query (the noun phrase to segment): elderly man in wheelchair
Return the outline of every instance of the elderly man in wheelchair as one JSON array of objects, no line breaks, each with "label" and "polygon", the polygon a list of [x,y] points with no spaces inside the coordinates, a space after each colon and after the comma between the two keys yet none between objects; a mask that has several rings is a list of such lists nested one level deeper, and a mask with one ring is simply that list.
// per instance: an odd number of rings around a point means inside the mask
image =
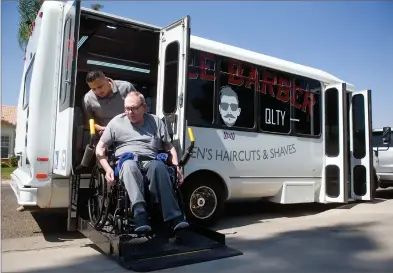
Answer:
[{"label": "elderly man in wheelchair", "polygon": [[[145,177],[148,182],[149,195],[160,205],[163,220],[175,231],[187,227],[187,223],[174,193],[174,187],[168,171],[167,165],[162,160],[156,160],[157,153],[161,150],[169,151],[171,164],[176,166],[178,179],[181,185],[183,179],[179,165],[178,155],[170,140],[165,124],[158,117],[146,113],[146,105],[143,95],[138,92],[130,92],[124,100],[125,113],[115,116],[107,125],[96,147],[96,153],[97,159],[105,172],[105,178],[111,186],[116,182],[123,183],[128,195],[135,226],[134,231],[138,233],[151,231],[144,189]],[[110,165],[106,156],[109,147],[114,147],[114,155],[118,165],[115,169]]]}]

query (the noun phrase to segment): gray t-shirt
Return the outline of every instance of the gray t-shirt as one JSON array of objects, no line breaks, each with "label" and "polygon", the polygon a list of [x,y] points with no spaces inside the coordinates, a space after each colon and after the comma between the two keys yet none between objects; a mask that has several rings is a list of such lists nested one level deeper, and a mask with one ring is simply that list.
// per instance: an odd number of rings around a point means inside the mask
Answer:
[{"label": "gray t-shirt", "polygon": [[115,117],[109,122],[102,135],[100,140],[104,142],[107,146],[111,146],[114,141],[115,145],[115,155],[118,159],[124,152],[130,152],[150,159],[154,159],[158,151],[164,149],[163,144],[167,144],[171,142],[167,129],[163,121],[154,115],[145,113],[144,116],[144,125],[133,125],[126,115],[123,113]]},{"label": "gray t-shirt", "polygon": [[85,94],[83,104],[85,113],[87,120],[94,118],[96,123],[103,126],[106,126],[110,120],[114,117],[119,114],[124,113],[124,99],[129,92],[136,91],[135,87],[131,83],[124,81],[117,80],[113,80],[109,79],[112,86],[112,92],[107,96],[103,98],[97,97],[92,90]]}]

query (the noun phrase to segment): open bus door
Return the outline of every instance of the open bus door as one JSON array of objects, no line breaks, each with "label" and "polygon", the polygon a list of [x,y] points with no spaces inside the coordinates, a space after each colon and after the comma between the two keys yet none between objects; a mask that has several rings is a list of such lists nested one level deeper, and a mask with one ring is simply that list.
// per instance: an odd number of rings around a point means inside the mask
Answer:
[{"label": "open bus door", "polygon": [[325,90],[323,99],[324,101],[324,113],[325,153],[325,164],[323,172],[322,180],[324,184],[325,194],[325,201],[328,202],[347,203],[348,199],[348,163],[348,139],[347,128],[348,124],[347,97],[346,83],[336,84],[328,85]]},{"label": "open bus door", "polygon": [[[173,234],[163,225],[153,225],[153,231],[154,235],[146,237],[140,234],[144,239],[135,241],[134,232],[128,228],[119,230],[123,224],[113,221],[105,221],[109,218],[118,219],[118,217],[105,218],[102,223],[111,225],[114,229],[113,233],[98,228],[88,220],[80,218],[78,225],[78,230],[93,242],[104,253],[118,261],[124,268],[139,272],[147,272],[231,257],[241,255],[243,253],[225,245],[225,235],[218,232],[201,227],[191,225],[188,229],[180,230]],[[191,129],[189,132],[191,144],[186,151],[184,146],[186,134],[185,121],[185,99],[188,70],[187,72],[190,34],[190,19],[188,16],[160,30],[159,54],[156,113],[159,117],[164,118],[171,135],[174,145],[178,149],[178,156],[182,155],[181,160],[189,160],[183,155],[191,152],[194,146],[194,138]],[[115,213],[123,214],[115,208]],[[116,202],[120,207],[122,202]]]},{"label": "open bus door", "polygon": [[371,200],[374,198],[373,193],[374,183],[375,183],[373,175],[373,154],[371,136],[372,138],[372,124],[371,101],[371,90],[359,91],[361,92],[352,93],[350,105],[350,122],[349,126],[350,132],[351,148],[350,159],[351,165],[350,169],[351,179],[351,198],[357,200]]},{"label": "open bus door", "polygon": [[77,48],[79,32],[79,23],[81,8],[81,1],[67,1],[64,3],[63,14],[63,32],[62,53],[59,87],[59,91],[56,117],[56,123],[54,156],[53,173],[56,174],[67,177],[71,175],[72,160],[73,118],[74,112],[73,108],[74,102],[74,95],[76,82],[77,56]]},{"label": "open bus door", "polygon": [[188,58],[190,42],[190,17],[187,16],[179,20],[162,29],[160,33],[159,52],[158,82],[157,89],[157,115],[161,118],[165,118],[166,124],[174,145],[177,149],[177,154],[182,154],[184,149],[185,137],[186,130],[185,129],[185,111],[188,68]]},{"label": "open bus door", "polygon": [[67,230],[71,231],[76,229],[78,219],[77,210],[79,183],[80,179],[76,178],[73,174],[72,170],[73,164],[72,160],[73,156],[72,152],[73,136],[74,104],[74,98],[76,82],[77,62],[77,49],[79,34],[79,25],[81,10],[81,1],[65,1],[63,9],[63,29],[62,56],[60,65],[61,69],[60,71],[59,90],[56,118],[56,126],[54,146],[54,156],[53,173],[59,175],[70,178],[69,190],[70,194],[70,202],[68,210]]}]

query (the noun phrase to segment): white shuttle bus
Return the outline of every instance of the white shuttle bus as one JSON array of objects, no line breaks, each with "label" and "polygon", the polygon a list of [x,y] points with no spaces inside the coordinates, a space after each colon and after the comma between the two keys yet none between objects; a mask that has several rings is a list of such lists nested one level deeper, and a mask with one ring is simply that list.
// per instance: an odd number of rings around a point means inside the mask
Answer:
[{"label": "white shuttle bus", "polygon": [[[27,210],[66,208],[71,206],[70,185],[74,185],[76,170],[82,159],[85,147],[89,140],[88,122],[84,117],[82,109],[83,95],[89,91],[85,78],[88,71],[99,69],[112,79],[129,81],[148,98],[150,112],[166,120],[174,143],[180,155],[188,144],[187,127],[192,127],[195,138],[194,153],[184,170],[185,180],[183,189],[188,217],[201,223],[212,224],[217,220],[226,201],[260,198],[283,204],[312,202],[325,203],[346,203],[353,200],[372,200],[374,185],[372,141],[371,90],[355,91],[354,86],[324,71],[190,35],[190,16],[185,17],[165,27],[159,27],[81,7],[79,1],[45,1],[31,28],[31,35],[27,48],[19,98],[16,144],[15,152],[18,156],[18,166],[12,175],[12,186],[19,204]],[[82,190],[88,186],[91,169],[87,168],[79,177]]]}]

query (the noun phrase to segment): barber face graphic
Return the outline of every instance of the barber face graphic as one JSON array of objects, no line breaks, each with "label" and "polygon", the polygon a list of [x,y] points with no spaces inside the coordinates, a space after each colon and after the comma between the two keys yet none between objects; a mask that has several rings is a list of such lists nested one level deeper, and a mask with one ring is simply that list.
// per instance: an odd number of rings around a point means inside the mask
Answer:
[{"label": "barber face graphic", "polygon": [[225,124],[229,127],[233,126],[241,112],[241,110],[239,107],[239,103],[237,94],[229,86],[225,86],[221,88],[220,93],[220,102],[219,109],[221,117]]}]

